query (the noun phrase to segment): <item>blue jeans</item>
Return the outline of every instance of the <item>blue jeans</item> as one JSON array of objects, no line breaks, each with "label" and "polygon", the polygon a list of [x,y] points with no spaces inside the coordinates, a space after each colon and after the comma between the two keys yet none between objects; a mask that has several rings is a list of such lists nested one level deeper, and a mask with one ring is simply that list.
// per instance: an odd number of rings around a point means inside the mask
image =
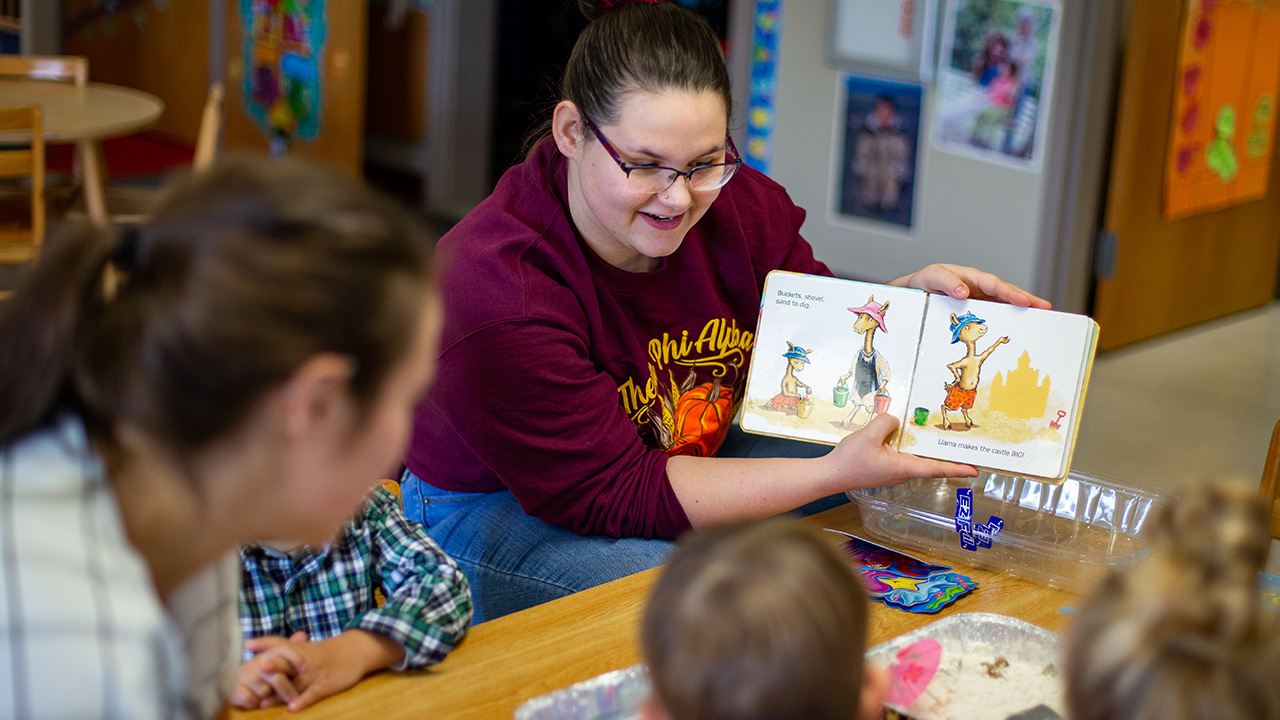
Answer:
[{"label": "blue jeans", "polygon": [[[584,536],[525,514],[511,492],[465,493],[437,489],[405,470],[400,483],[406,516],[426,527],[428,533],[460,566],[471,584],[476,624],[660,565],[674,546],[670,540]],[[719,455],[734,457],[807,457],[823,455],[830,449],[825,446],[746,434],[733,426]],[[810,515],[847,501],[842,494],[810,503],[795,512]]]}]

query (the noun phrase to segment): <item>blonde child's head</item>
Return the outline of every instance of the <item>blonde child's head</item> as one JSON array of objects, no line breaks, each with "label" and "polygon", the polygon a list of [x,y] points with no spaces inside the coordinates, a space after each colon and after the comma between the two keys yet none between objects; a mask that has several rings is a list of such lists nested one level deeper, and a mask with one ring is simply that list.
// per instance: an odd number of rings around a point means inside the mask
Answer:
[{"label": "blonde child's head", "polygon": [[1274,720],[1280,717],[1280,625],[1261,609],[1257,585],[1270,543],[1266,513],[1254,489],[1243,485],[1193,486],[1160,513],[1152,528],[1150,556],[1134,567],[1114,571],[1082,606],[1068,633],[1065,666],[1067,705],[1071,720]]},{"label": "blonde child's head", "polygon": [[[867,612],[866,594],[850,565],[819,532],[792,518],[779,518],[756,523],[730,525],[694,531],[680,541],[650,598],[642,626],[642,643],[659,707],[650,713],[679,720],[760,719],[848,720],[859,717],[863,691]],[[878,708],[880,697],[869,692],[867,703]]]}]

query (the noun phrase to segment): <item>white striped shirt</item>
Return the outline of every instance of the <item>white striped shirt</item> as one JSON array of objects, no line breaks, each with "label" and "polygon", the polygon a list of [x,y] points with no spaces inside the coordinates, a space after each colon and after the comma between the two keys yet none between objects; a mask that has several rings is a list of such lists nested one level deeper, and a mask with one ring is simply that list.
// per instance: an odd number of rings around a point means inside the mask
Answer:
[{"label": "white striped shirt", "polygon": [[[143,558],[128,542],[112,488],[79,420],[69,415],[50,428],[35,433],[0,451],[0,718],[104,718],[177,719],[210,715],[226,695],[225,660],[214,660],[204,668],[205,682],[217,682],[217,690],[185,683],[184,637],[193,639],[191,652],[209,653],[203,643],[239,643],[239,637],[219,639],[219,617],[235,618],[236,585],[226,589],[226,562],[189,581],[174,597],[188,597],[179,616],[191,626],[181,629],[164,608]],[[230,597],[230,612],[217,606]]]}]

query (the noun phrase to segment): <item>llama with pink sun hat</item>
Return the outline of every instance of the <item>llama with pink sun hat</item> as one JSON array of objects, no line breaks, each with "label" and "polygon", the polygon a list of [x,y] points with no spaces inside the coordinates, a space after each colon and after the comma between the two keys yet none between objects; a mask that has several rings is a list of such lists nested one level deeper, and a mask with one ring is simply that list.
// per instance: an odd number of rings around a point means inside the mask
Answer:
[{"label": "llama with pink sun hat", "polygon": [[[847,309],[856,316],[853,326],[854,332],[865,336],[862,347],[853,360],[848,371],[839,378],[833,392],[835,406],[850,405],[849,412],[841,422],[843,428],[863,427],[875,414],[887,412],[889,404],[887,386],[889,379],[889,369],[886,358],[874,348],[874,338],[876,331],[887,332],[885,317],[890,302],[877,303],[872,294],[864,305]],[[847,385],[852,377],[852,388]]]}]

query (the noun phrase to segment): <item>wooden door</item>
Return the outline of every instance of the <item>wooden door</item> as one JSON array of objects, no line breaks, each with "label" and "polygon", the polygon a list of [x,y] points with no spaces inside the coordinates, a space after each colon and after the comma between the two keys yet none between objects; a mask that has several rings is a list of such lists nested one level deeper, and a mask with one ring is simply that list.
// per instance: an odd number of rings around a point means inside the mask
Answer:
[{"label": "wooden door", "polygon": [[117,84],[148,91],[165,102],[164,111],[150,129],[195,144],[209,84],[209,0],[191,0],[169,3],[162,7],[149,4],[139,10],[141,22],[129,11],[110,16],[101,3],[90,0],[64,0],[61,8],[65,24],[65,54],[85,56],[89,62],[89,80]]},{"label": "wooden door", "polygon": [[1269,168],[1263,168],[1269,179],[1267,194],[1262,199],[1171,221],[1163,215],[1164,182],[1178,79],[1178,57],[1186,0],[1134,0],[1121,82],[1104,221],[1104,241],[1100,241],[1094,315],[1101,328],[1100,348],[1114,348],[1267,303],[1274,295],[1280,258],[1280,163],[1274,150]]},{"label": "wooden door", "polygon": [[[321,99],[317,133],[314,139],[301,138],[290,144],[288,152],[315,160],[357,176],[362,175],[365,126],[368,0],[339,0],[325,3],[324,38],[318,60]],[[225,26],[227,73],[227,92],[224,107],[225,116],[224,145],[225,149],[267,152],[272,148],[269,135],[250,112],[246,101],[251,101],[252,86],[246,79],[246,47],[241,0],[223,0],[225,9]]]}]

